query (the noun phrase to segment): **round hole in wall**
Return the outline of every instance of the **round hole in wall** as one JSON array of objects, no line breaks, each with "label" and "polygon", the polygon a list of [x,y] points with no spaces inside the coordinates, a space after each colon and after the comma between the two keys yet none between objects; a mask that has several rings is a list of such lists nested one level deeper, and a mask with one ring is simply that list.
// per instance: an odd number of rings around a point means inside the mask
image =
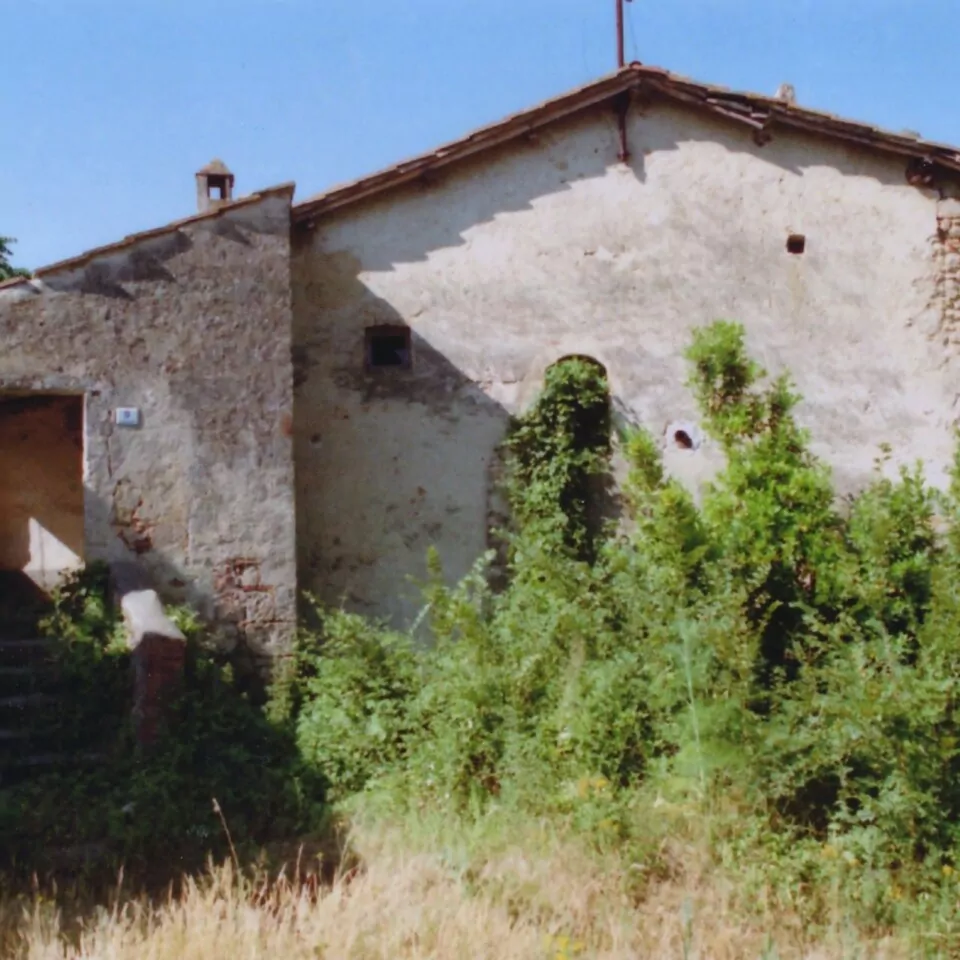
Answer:
[{"label": "round hole in wall", "polygon": [[702,434],[697,424],[687,420],[677,420],[668,425],[664,434],[664,441],[665,447],[685,451],[698,451],[702,443]]}]

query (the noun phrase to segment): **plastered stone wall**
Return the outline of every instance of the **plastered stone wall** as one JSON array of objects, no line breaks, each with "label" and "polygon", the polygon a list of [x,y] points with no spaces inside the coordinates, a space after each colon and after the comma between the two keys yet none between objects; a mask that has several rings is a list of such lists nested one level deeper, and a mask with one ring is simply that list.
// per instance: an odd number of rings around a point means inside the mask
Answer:
[{"label": "plastered stone wall", "polygon": [[[605,106],[484,157],[323,218],[295,235],[293,276],[298,535],[301,583],[326,601],[409,623],[421,603],[406,578],[423,576],[425,549],[436,544],[450,577],[462,576],[485,547],[494,451],[510,415],[535,399],[547,366],[569,353],[591,356],[607,367],[618,417],[664,435],[670,422],[697,422],[682,354],[693,328],[721,317],[745,323],[751,352],[773,373],[789,368],[805,399],[798,415],[812,432],[815,450],[831,463],[841,493],[869,481],[881,442],[894,448],[886,469],[921,458],[933,482],[943,483],[960,383],[943,331],[958,324],[943,294],[960,282],[953,242],[958,220],[939,211],[936,192],[907,185],[904,160],[780,130],[765,147],[755,145],[749,129],[659,102],[629,117],[630,162],[619,164],[615,115]],[[413,328],[413,369],[364,370],[364,327],[400,323]],[[719,456],[708,439],[695,450],[680,450],[665,439],[666,465],[695,489],[713,473]],[[786,252],[791,233],[807,238],[802,257]]]},{"label": "plastered stone wall", "polygon": [[[0,288],[0,391],[46,391],[84,395],[84,557],[138,565],[165,601],[187,601],[221,625],[223,642],[244,641],[256,655],[284,651],[295,621],[296,583],[293,475],[289,212],[292,188],[279,188],[214,215],[194,219],[42,272],[37,281]],[[118,406],[140,409],[139,427],[118,427],[113,416]]]}]

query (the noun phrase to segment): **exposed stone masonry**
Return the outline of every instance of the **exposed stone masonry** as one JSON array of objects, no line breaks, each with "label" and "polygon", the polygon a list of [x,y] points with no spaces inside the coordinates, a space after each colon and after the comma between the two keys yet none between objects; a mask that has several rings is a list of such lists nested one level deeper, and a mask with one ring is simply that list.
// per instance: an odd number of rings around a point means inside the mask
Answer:
[{"label": "exposed stone masonry", "polygon": [[[165,602],[186,602],[218,625],[227,644],[244,644],[257,659],[287,651],[296,620],[295,514],[293,492],[292,390],[289,227],[292,187],[283,187],[41,271],[35,280],[0,286],[0,392],[69,393],[84,398],[83,503],[83,559],[135,564]],[[136,423],[126,427],[116,419],[120,407],[136,410]]]},{"label": "exposed stone masonry", "polygon": [[945,345],[960,346],[960,200],[943,200],[938,205],[937,230],[934,246],[936,273],[934,296],[941,313],[939,331],[944,339]]}]

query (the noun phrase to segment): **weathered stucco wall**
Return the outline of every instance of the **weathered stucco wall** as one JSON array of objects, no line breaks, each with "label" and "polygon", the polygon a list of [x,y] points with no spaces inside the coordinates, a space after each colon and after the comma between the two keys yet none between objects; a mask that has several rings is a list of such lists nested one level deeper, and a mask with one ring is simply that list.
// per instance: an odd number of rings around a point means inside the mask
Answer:
[{"label": "weathered stucco wall", "polygon": [[[39,281],[0,288],[0,391],[69,391],[85,395],[84,480],[84,534],[86,558],[136,562],[165,599],[189,601],[225,627],[225,639],[244,639],[256,654],[277,652],[289,641],[294,620],[296,586],[292,438],[292,367],[290,361],[289,188],[281,188],[208,217],[194,219],[42,272]],[[113,422],[117,407],[140,408],[140,425],[126,428]]]},{"label": "weathered stucco wall", "polygon": [[[753,354],[773,373],[788,367],[805,397],[800,417],[812,430],[816,449],[833,464],[841,491],[867,481],[882,441],[894,447],[890,467],[921,457],[938,483],[949,458],[959,376],[951,357],[957,280],[950,222],[931,192],[905,183],[905,161],[797,134],[777,133],[766,147],[755,146],[748,129],[673,107],[656,105],[629,118],[630,163],[619,165],[616,121],[608,107],[550,129],[523,143],[322,219],[294,241],[295,416],[301,584],[326,600],[403,621],[416,613],[418,598],[402,579],[423,574],[425,548],[435,543],[451,576],[461,576],[485,546],[488,468],[509,414],[534,399],[548,364],[569,353],[590,355],[606,365],[619,411],[659,434],[671,421],[696,418],[682,357],[692,327],[723,317],[744,322]],[[413,331],[413,368],[364,371],[363,344],[366,325],[408,323]],[[709,474],[717,455],[708,442],[699,451],[668,450],[668,465],[693,483]],[[807,237],[802,257],[785,250],[790,233]]]}]

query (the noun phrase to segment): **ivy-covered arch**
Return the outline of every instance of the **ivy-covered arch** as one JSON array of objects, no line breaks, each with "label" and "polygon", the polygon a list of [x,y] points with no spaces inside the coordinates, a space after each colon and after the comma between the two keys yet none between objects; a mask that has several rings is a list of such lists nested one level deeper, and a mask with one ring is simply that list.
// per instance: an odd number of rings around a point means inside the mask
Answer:
[{"label": "ivy-covered arch", "polygon": [[573,353],[559,359],[545,371],[543,388],[535,403],[524,413],[514,419],[504,445],[507,464],[507,494],[515,527],[521,535],[534,537],[544,546],[569,552],[587,561],[595,556],[599,525],[593,505],[598,487],[597,480],[609,472],[612,427],[610,391],[605,366],[592,357]]}]

